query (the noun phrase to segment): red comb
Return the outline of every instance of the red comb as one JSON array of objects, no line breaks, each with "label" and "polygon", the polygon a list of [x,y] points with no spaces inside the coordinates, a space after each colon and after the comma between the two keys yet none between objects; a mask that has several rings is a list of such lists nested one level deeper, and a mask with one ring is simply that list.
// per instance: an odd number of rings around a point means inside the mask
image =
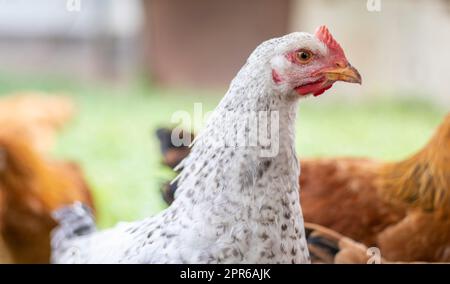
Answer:
[{"label": "red comb", "polygon": [[326,45],[330,50],[334,50],[334,51],[343,55],[344,51],[343,50],[339,44],[333,37],[326,26],[324,25],[318,28],[315,33],[316,37]]}]

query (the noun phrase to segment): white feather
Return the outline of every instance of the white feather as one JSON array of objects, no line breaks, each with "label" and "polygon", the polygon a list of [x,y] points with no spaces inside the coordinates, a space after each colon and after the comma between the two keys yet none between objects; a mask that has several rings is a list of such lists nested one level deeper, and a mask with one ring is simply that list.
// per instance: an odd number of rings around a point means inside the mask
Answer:
[{"label": "white feather", "polygon": [[[310,262],[306,243],[302,215],[299,200],[298,181],[299,167],[294,146],[295,119],[297,110],[297,99],[292,97],[288,89],[278,89],[271,80],[271,66],[281,70],[288,68],[288,63],[281,55],[292,49],[307,47],[325,53],[325,47],[309,33],[294,33],[264,42],[254,51],[232,82],[228,91],[210,118],[206,126],[194,142],[190,154],[179,166],[184,169],[177,178],[179,188],[174,203],[160,214],[142,221],[121,224],[112,229],[66,241],[63,246],[54,248],[54,261],[58,263],[74,262],[74,257],[66,251],[69,246],[77,249],[77,262],[86,263],[302,263]],[[279,111],[279,144],[278,155],[270,158],[260,156],[261,147],[223,147],[223,141],[235,131],[240,134],[245,128],[245,123],[250,111]]]}]

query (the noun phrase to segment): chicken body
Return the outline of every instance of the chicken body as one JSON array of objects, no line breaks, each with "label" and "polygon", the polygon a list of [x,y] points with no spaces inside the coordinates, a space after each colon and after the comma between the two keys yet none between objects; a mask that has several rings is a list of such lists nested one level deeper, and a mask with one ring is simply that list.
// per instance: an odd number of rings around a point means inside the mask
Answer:
[{"label": "chicken body", "polygon": [[[327,158],[315,159],[310,158],[301,160],[301,174],[299,180],[303,213],[305,220],[314,224],[318,224],[341,233],[368,246],[377,245],[378,234],[388,227],[401,221],[407,214],[406,206],[390,204],[387,200],[380,198],[376,181],[379,170],[384,163],[370,159],[360,158]],[[162,189],[164,199],[168,204],[172,203],[178,186],[176,182],[166,183]],[[177,154],[179,159],[185,158],[185,151],[172,151]],[[167,142],[166,138],[161,143]]]}]

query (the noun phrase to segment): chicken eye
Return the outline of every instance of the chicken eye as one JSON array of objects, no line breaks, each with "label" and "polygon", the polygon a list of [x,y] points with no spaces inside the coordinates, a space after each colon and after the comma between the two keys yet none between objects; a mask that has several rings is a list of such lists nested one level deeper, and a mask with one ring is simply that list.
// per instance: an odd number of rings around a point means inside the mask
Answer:
[{"label": "chicken eye", "polygon": [[296,59],[299,63],[304,64],[310,62],[313,56],[312,52],[308,50],[300,50],[296,52]]}]

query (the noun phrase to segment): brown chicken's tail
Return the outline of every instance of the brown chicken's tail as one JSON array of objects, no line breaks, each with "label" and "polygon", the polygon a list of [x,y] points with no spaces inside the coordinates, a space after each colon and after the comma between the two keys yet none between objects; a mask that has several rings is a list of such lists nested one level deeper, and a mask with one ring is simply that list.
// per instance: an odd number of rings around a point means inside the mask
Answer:
[{"label": "brown chicken's tail", "polygon": [[450,114],[448,114],[443,122],[426,146],[416,154],[409,158],[400,162],[390,163],[381,168],[378,182],[381,195],[388,200],[398,200],[427,211],[446,208],[450,202]]}]

